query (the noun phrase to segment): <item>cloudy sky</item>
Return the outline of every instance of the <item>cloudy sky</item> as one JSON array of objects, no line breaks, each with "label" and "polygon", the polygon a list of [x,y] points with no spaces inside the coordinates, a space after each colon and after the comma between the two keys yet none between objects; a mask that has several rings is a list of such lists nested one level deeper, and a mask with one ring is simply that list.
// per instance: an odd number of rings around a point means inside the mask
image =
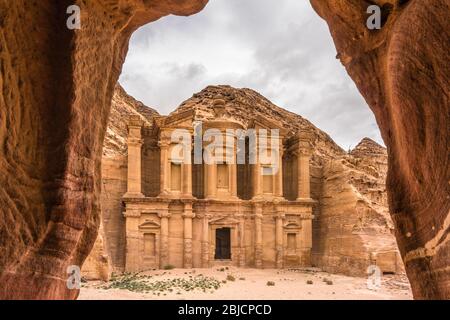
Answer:
[{"label": "cloudy sky", "polygon": [[227,84],[238,88],[247,87],[257,91],[279,106],[301,115],[329,134],[344,150],[354,146],[364,137],[369,137],[382,144],[380,134],[373,115],[339,61],[335,59],[336,52],[326,24],[313,11],[307,0],[211,0],[203,12],[190,17],[165,17],[138,30],[132,37],[130,48],[120,81],[129,94],[164,114],[170,113],[182,102],[209,85]]}]

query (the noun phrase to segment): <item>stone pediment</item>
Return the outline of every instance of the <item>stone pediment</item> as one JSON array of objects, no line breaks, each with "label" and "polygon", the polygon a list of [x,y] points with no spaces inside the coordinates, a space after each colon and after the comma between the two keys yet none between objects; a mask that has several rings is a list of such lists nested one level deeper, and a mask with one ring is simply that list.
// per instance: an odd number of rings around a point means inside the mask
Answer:
[{"label": "stone pediment", "polygon": [[170,128],[181,128],[192,127],[195,115],[195,111],[193,110],[189,110],[179,113],[172,114],[165,118],[161,126],[165,127],[165,128],[169,127]]},{"label": "stone pediment", "polygon": [[298,223],[294,221],[291,221],[287,222],[284,226],[285,229],[301,229],[301,224]]},{"label": "stone pediment", "polygon": [[160,228],[160,224],[157,222],[153,220],[146,220],[146,221],[139,225],[139,229],[158,229]]},{"label": "stone pediment", "polygon": [[260,128],[269,130],[272,129],[276,129],[280,130],[280,135],[285,137],[288,133],[288,129],[287,131],[280,122],[258,115],[258,116],[249,123],[249,128]]},{"label": "stone pediment", "polygon": [[210,224],[221,225],[232,225],[240,223],[238,222],[240,221],[232,217],[217,217],[219,218],[214,218],[209,221]]}]

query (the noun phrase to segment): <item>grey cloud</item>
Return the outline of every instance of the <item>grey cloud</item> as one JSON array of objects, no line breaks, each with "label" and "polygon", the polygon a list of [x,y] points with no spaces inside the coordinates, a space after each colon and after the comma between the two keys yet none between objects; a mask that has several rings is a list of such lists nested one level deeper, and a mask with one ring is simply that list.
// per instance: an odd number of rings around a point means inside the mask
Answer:
[{"label": "grey cloud", "polygon": [[289,0],[215,0],[210,2],[204,11],[191,17],[167,17],[138,30],[132,38],[129,54],[120,80],[128,92],[165,115],[175,109],[180,103],[208,85],[227,84],[237,87],[249,87],[259,92],[278,105],[303,116],[328,133],[341,147],[355,146],[365,135],[381,143],[380,134],[372,114],[339,61],[335,59],[336,52],[326,24],[315,14],[307,1]]}]

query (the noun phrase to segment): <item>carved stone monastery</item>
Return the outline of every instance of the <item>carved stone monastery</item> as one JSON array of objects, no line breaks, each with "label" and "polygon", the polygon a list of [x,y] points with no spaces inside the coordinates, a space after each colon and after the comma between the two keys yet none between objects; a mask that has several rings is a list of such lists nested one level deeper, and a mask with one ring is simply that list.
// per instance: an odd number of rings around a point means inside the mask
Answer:
[{"label": "carved stone monastery", "polygon": [[[236,89],[229,86],[209,86],[184,102],[166,117],[128,96],[119,85],[113,99],[110,121],[104,144],[102,164],[101,226],[98,238],[83,268],[85,278],[107,278],[111,273],[130,272],[169,267],[186,268],[211,267],[222,265],[257,268],[279,268],[318,267],[327,272],[365,276],[368,266],[375,264],[384,272],[395,273],[404,270],[393,234],[393,226],[387,206],[385,183],[387,168],[387,150],[366,137],[351,151],[344,151],[325,133],[300,116],[278,107],[251,89]],[[206,139],[206,133],[213,128],[226,144],[213,150],[227,156],[214,162],[202,161],[213,140]],[[173,134],[181,131],[188,146],[177,152],[179,142]],[[275,159],[277,170],[258,155],[264,148],[271,160]],[[270,133],[265,144],[257,134],[265,129]],[[258,143],[251,144],[250,131],[256,132]],[[243,137],[232,133],[240,130],[247,134]],[[279,130],[276,139],[269,130]],[[250,161],[254,154],[258,154],[257,161]],[[192,161],[185,161],[189,154]]]},{"label": "carved stone monastery", "polygon": [[[225,112],[225,101],[216,98],[213,106],[215,114],[214,120],[202,121],[202,130],[213,129],[218,131],[223,140],[232,139],[226,158],[221,162],[194,164],[174,156],[178,141],[172,141],[173,131],[183,129],[189,133],[189,139],[194,139],[194,127],[198,117],[194,109],[156,120],[150,131],[143,127],[143,121],[137,116],[132,117],[128,125],[128,189],[124,196],[126,225],[126,271],[135,271],[172,265],[179,268],[210,267],[216,264],[229,264],[234,266],[265,267],[295,267],[311,265],[312,232],[312,206],[314,202],[310,196],[310,180],[309,163],[312,152],[311,143],[312,135],[304,131],[289,138],[280,124],[260,116],[250,122],[248,126],[228,117]],[[256,155],[264,148],[279,159],[266,167],[259,158],[255,164],[241,163],[237,160],[238,136],[232,133],[237,129],[245,130],[253,129],[257,132],[278,132],[278,143],[270,144],[254,143]],[[250,142],[243,140],[245,147],[245,159],[249,158]],[[143,168],[148,168],[147,181],[143,181]],[[272,170],[275,162],[278,170]]]}]

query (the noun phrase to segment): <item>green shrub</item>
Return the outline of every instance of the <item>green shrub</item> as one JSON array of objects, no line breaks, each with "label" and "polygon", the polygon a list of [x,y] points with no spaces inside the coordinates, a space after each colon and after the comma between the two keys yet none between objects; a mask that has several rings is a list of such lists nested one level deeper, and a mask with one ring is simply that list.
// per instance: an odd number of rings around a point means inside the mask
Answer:
[{"label": "green shrub", "polygon": [[229,274],[229,276],[228,274],[226,280],[231,281],[235,281],[236,280],[234,276]]},{"label": "green shrub", "polygon": [[170,265],[166,265],[162,268],[165,270],[171,270],[175,268],[175,266],[168,264]]}]

